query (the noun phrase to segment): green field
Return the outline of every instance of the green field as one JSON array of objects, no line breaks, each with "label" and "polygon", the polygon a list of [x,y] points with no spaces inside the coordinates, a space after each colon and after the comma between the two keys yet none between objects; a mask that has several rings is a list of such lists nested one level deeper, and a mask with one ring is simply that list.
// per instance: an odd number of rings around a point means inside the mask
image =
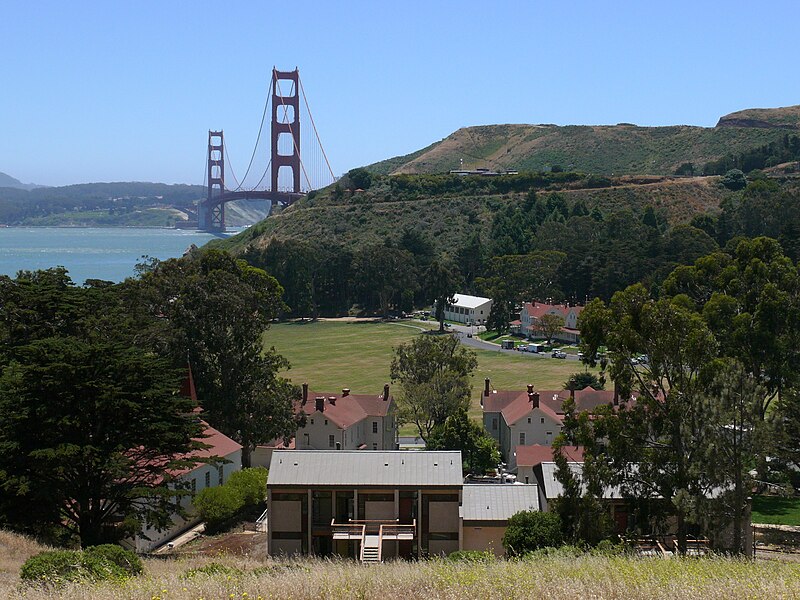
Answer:
[{"label": "green field", "polygon": [[[411,340],[426,323],[411,323],[339,322],[321,321],[301,323],[297,322],[276,324],[267,332],[265,339],[267,346],[272,346],[290,361],[291,368],[286,374],[295,384],[307,382],[313,391],[334,392],[346,387],[357,393],[379,393],[385,383],[389,382],[389,367],[394,347]],[[476,417],[480,414],[479,395],[485,377],[489,377],[493,388],[523,390],[528,382],[540,389],[561,389],[571,373],[583,368],[578,362],[478,350],[478,367],[473,378],[473,401],[471,414]]]},{"label": "green field", "polygon": [[774,496],[753,496],[752,519],[752,523],[787,525],[800,526],[800,498],[790,498]]}]

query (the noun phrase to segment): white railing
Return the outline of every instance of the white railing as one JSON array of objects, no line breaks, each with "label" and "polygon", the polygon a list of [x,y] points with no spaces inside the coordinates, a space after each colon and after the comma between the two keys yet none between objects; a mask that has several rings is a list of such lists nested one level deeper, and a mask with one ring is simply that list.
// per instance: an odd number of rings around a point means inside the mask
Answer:
[{"label": "white railing", "polygon": [[256,531],[266,532],[267,528],[267,523],[268,509],[265,509],[256,521],[255,526]]}]

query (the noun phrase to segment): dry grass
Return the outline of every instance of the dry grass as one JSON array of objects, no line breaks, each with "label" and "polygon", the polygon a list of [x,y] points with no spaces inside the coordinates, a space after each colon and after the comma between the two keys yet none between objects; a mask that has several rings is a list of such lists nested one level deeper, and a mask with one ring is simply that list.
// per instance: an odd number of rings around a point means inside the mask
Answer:
[{"label": "dry grass", "polygon": [[[471,564],[434,561],[415,563],[391,563],[367,567],[347,561],[301,560],[287,562],[227,557],[197,559],[145,560],[146,574],[121,584],[69,585],[57,591],[24,586],[17,581],[0,581],[0,598],[24,597],[34,600],[54,597],[86,600],[142,598],[151,600],[246,599],[370,599],[393,600],[485,598],[490,599],[523,598],[651,598],[655,597],[716,599],[747,598],[784,598],[800,596],[800,568],[777,562],[752,562],[722,558],[674,560],[587,556],[583,557],[550,557],[521,562],[497,562],[486,564]],[[187,571],[214,561],[238,571],[230,574],[183,576]]]}]

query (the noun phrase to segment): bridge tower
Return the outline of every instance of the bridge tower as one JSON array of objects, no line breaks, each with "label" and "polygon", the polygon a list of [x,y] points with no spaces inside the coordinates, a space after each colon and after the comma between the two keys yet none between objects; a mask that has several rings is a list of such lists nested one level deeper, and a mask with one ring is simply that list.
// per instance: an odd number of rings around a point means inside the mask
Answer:
[{"label": "bridge tower", "polygon": [[198,207],[198,225],[200,230],[209,231],[225,231],[225,225],[224,202],[214,202],[214,199],[222,196],[225,190],[224,179],[224,138],[223,131],[208,131],[208,163],[207,168],[208,178],[207,199],[203,206]]},{"label": "bridge tower", "polygon": [[[273,67],[272,85],[271,155],[272,159],[271,188],[273,193],[278,192],[278,175],[281,167],[289,167],[292,171],[293,188],[289,191],[296,194],[301,193],[300,182],[300,171],[301,167],[300,154],[299,87],[299,72],[297,68],[293,71],[282,72]],[[292,141],[292,154],[280,154],[278,145],[280,137],[288,135]],[[280,85],[281,80],[290,82],[287,96],[281,95],[284,91]]]}]

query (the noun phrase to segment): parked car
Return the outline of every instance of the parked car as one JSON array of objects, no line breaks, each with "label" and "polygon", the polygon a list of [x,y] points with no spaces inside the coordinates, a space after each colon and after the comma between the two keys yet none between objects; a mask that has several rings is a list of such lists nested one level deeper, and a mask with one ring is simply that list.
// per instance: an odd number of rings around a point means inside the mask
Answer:
[{"label": "parked car", "polygon": [[552,358],[566,359],[567,355],[565,352],[558,350],[554,350],[551,355]]}]

